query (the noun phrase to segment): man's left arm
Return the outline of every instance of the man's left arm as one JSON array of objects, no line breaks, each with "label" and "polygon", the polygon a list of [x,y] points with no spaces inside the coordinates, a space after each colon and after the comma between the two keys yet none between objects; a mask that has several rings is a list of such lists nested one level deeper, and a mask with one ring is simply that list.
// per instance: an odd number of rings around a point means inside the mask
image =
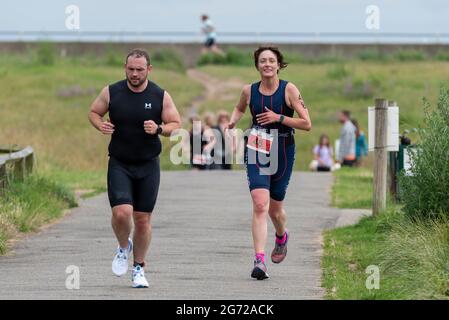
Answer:
[{"label": "man's left arm", "polygon": [[162,135],[166,136],[170,136],[171,132],[175,130],[181,128],[181,119],[180,115],[172,98],[169,93],[165,91],[163,101],[162,118],[163,124],[161,125],[162,129]]}]

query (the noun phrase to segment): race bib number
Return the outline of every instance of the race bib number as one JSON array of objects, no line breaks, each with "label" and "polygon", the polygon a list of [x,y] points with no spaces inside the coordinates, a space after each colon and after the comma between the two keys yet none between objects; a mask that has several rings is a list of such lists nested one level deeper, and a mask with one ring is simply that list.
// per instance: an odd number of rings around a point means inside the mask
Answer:
[{"label": "race bib number", "polygon": [[261,152],[265,154],[270,154],[270,152],[273,140],[273,135],[271,134],[261,130],[257,130],[256,128],[252,128],[250,133],[248,139],[247,147],[258,152]]}]

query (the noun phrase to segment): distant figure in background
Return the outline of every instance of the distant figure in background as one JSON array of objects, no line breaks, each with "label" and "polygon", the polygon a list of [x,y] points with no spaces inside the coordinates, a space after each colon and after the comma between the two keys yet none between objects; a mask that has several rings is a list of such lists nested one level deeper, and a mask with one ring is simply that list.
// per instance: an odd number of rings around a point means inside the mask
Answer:
[{"label": "distant figure in background", "polygon": [[325,134],[321,135],[319,140],[319,144],[315,146],[313,150],[314,158],[310,165],[310,169],[313,171],[331,171],[334,164],[332,147],[330,145],[329,137]]},{"label": "distant figure in background", "polygon": [[[190,116],[191,128],[189,132],[190,138],[190,160],[191,168],[195,170],[206,170],[206,160],[203,154],[204,148],[207,142],[202,139],[204,131],[204,127],[201,124],[200,119],[197,115]],[[199,143],[200,148],[194,148],[194,141],[198,141],[195,143]]]},{"label": "distant figure in background", "polygon": [[[226,155],[231,160],[232,153],[234,154],[236,147],[234,140],[230,141],[226,138],[225,133],[225,129],[228,125],[230,120],[230,114],[226,111],[222,110],[218,112],[217,126],[213,129],[216,129],[217,136],[216,137],[216,141],[221,138],[221,146],[219,149],[217,144],[215,144],[215,148],[214,150],[216,159],[221,159],[221,163],[215,164],[215,169],[229,170],[233,169],[231,163],[226,163]],[[232,143],[232,145],[226,147],[226,143]]]},{"label": "distant figure in background", "polygon": [[343,166],[351,167],[355,164],[356,160],[356,129],[354,125],[350,119],[350,111],[346,110],[342,110],[339,115],[339,121],[343,126],[340,132],[340,143],[339,150],[337,158],[337,162]]},{"label": "distant figure in background", "polygon": [[214,153],[215,137],[213,130],[216,127],[215,116],[212,112],[206,112],[203,117],[202,127],[203,129],[202,135],[202,139],[205,143],[203,150],[203,157],[205,157],[206,165],[206,169],[214,169],[215,165],[213,162]]},{"label": "distant figure in background", "polygon": [[219,49],[216,43],[216,36],[215,27],[214,27],[212,22],[208,15],[204,14],[201,16],[201,20],[203,24],[202,28],[202,32],[206,37],[202,51],[203,54],[211,51],[212,52],[220,55],[224,55],[223,51]]},{"label": "distant figure in background", "polygon": [[368,152],[367,147],[366,140],[364,132],[360,130],[360,127],[358,121],[352,118],[352,122],[356,129],[356,165],[359,166],[362,164],[363,157],[366,157]]}]

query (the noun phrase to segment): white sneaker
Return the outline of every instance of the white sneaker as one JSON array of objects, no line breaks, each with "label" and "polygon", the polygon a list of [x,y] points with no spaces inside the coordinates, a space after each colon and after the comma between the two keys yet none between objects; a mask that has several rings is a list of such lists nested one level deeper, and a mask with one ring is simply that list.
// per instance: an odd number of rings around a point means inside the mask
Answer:
[{"label": "white sneaker", "polygon": [[129,256],[132,251],[133,245],[132,241],[129,237],[128,242],[128,249],[124,250],[119,247],[117,249],[116,254],[113,260],[112,265],[112,270],[115,275],[120,276],[121,276],[127,273],[128,269],[128,264]]},{"label": "white sneaker", "polygon": [[135,288],[148,288],[149,286],[144,274],[144,269],[138,265],[139,266],[134,267],[132,271],[132,287]]}]

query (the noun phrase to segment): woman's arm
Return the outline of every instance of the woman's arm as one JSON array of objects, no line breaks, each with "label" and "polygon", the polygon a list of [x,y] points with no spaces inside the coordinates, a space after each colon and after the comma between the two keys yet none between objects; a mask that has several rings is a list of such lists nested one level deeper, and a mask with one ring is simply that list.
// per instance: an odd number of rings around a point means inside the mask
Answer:
[{"label": "woman's arm", "polygon": [[250,94],[251,86],[249,85],[245,85],[243,89],[238,103],[234,109],[229,123],[227,129],[232,129],[236,126],[237,122],[241,119],[244,114],[249,103]]}]

